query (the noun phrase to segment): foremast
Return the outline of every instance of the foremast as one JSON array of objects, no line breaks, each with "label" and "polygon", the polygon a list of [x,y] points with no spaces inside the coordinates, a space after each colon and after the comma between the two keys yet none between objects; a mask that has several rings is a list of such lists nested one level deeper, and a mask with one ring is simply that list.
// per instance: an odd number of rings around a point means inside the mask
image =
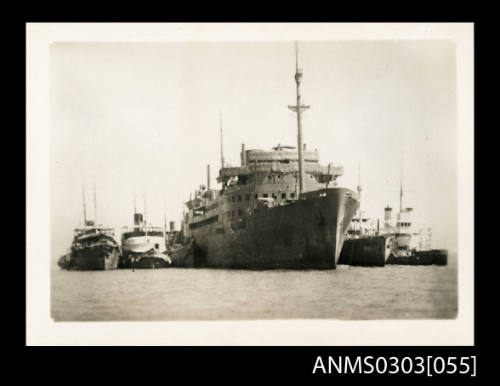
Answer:
[{"label": "foremast", "polygon": [[301,104],[300,84],[302,77],[302,71],[298,65],[298,49],[297,42],[295,42],[296,70],[295,74],[296,88],[296,105],[293,106],[289,105],[288,108],[297,113],[297,126],[298,130],[297,139],[298,146],[299,166],[299,193],[304,193],[304,183],[305,177],[303,153],[302,134],[302,112],[311,106]]}]

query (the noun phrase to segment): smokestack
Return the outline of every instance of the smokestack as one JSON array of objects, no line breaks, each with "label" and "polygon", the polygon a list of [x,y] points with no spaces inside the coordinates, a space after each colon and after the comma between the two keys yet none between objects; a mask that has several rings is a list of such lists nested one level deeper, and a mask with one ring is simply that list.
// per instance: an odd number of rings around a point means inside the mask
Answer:
[{"label": "smokestack", "polygon": [[391,221],[392,217],[392,208],[390,207],[386,207],[384,210],[384,220],[387,221]]},{"label": "smokestack", "polygon": [[175,230],[175,221],[170,221],[170,232],[174,232]]},{"label": "smokestack", "polygon": [[207,165],[207,190],[210,190],[210,165]]},{"label": "smokestack", "polygon": [[241,166],[246,166],[246,156],[245,145],[246,144],[242,143],[241,148]]},{"label": "smokestack", "polygon": [[143,221],[143,215],[140,213],[134,213],[134,225],[139,226]]}]

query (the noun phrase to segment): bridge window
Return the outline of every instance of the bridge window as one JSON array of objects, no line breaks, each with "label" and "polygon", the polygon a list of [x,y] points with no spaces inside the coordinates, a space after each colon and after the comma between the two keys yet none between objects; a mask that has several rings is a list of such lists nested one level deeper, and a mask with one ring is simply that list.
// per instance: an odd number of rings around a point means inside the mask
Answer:
[{"label": "bridge window", "polygon": [[290,193],[290,198],[295,198],[295,193]]},{"label": "bridge window", "polygon": [[258,194],[255,194],[255,199],[258,199]]},{"label": "bridge window", "polygon": [[268,196],[267,192],[266,194],[265,192],[262,196],[263,198],[267,198]]},{"label": "bridge window", "polygon": [[286,193],[281,193],[281,197],[282,199],[286,199]]},{"label": "bridge window", "polygon": [[240,216],[240,218],[243,214],[243,213],[242,209],[238,209],[238,216]]}]

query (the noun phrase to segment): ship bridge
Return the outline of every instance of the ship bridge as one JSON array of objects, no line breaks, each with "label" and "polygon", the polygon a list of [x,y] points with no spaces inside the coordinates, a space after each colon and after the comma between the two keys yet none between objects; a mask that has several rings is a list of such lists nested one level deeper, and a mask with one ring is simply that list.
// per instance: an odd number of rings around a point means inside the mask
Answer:
[{"label": "ship bridge", "polygon": [[[216,180],[224,184],[235,177],[242,180],[244,184],[250,175],[257,174],[267,173],[280,174],[295,174],[299,172],[299,154],[294,147],[277,145],[272,151],[258,150],[245,150],[243,144],[241,155],[241,166],[221,168],[219,176]],[[319,153],[316,149],[312,151],[303,151],[305,173],[313,176],[320,183],[334,182],[336,178],[344,174],[343,166],[330,164],[326,166],[319,164]]]}]

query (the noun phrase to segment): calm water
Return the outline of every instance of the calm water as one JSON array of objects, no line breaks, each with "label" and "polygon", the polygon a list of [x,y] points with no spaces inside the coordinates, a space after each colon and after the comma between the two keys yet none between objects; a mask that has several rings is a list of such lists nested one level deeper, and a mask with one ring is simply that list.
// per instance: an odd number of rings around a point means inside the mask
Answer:
[{"label": "calm water", "polygon": [[244,319],[330,318],[335,319],[381,319],[454,318],[457,313],[457,270],[455,264],[447,266],[390,266],[373,268],[340,266],[336,270],[324,271],[257,271],[171,268],[167,269],[96,271],[91,272],[67,271],[56,268],[52,269],[52,317],[57,321],[111,321]]}]

